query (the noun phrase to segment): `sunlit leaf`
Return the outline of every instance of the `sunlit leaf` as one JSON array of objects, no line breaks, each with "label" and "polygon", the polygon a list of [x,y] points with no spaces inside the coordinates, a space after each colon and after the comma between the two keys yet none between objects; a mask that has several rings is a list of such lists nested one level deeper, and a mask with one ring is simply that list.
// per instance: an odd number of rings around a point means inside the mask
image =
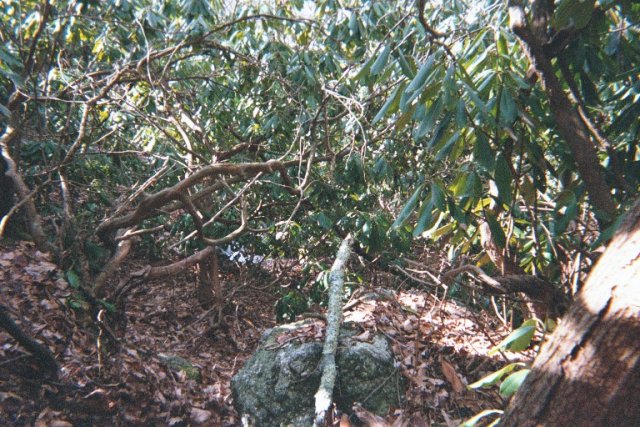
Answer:
[{"label": "sunlit leaf", "polygon": [[530,319],[525,322],[497,345],[488,352],[489,356],[501,351],[507,351],[518,352],[526,349],[531,345],[531,341],[535,332],[537,321],[534,319]]},{"label": "sunlit leaf", "polygon": [[501,381],[503,377],[511,372],[517,368],[526,366],[524,365],[526,364],[519,362],[508,364],[497,371],[494,372],[487,375],[481,379],[467,386],[471,389],[484,388],[493,386],[497,384]]},{"label": "sunlit leaf", "polygon": [[528,375],[530,371],[529,369],[524,369],[519,371],[512,374],[504,380],[500,387],[500,394],[505,398],[511,397],[520,387]]}]

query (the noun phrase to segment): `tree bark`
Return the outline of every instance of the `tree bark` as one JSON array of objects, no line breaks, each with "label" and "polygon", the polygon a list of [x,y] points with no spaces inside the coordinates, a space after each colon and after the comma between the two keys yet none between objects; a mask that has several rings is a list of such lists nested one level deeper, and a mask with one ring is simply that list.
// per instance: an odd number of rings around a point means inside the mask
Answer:
[{"label": "tree bark", "polygon": [[618,232],[588,278],[587,282],[558,328],[541,350],[533,365],[532,370],[509,406],[502,421],[501,426],[640,426],[640,203],[640,198],[631,210]]}]

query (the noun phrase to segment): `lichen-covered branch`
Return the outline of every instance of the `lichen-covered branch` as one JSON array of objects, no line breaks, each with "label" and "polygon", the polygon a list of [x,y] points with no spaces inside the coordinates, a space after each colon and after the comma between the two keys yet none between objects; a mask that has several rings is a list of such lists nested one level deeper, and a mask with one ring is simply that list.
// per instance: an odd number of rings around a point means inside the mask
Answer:
[{"label": "lichen-covered branch", "polygon": [[351,252],[351,246],[354,240],[349,233],[343,240],[339,249],[335,260],[330,272],[329,279],[329,299],[327,313],[327,318],[326,335],[322,355],[321,363],[322,375],[319,388],[315,396],[315,403],[316,425],[321,425],[331,404],[336,375],[335,355],[338,341],[339,330],[342,318],[342,300],[344,280],[344,269]]}]

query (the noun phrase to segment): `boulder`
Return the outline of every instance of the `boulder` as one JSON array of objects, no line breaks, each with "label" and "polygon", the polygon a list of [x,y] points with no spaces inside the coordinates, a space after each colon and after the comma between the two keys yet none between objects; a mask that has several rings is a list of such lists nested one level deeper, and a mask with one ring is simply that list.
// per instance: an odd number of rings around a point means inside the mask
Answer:
[{"label": "boulder", "polygon": [[[265,332],[256,351],[232,379],[231,384],[235,406],[245,425],[266,426],[312,426],[314,417],[315,394],[319,386],[321,373],[318,367],[324,342],[318,341],[300,343],[295,340],[278,339],[280,335],[294,336],[296,328],[304,327],[305,321],[277,327]],[[367,410],[379,415],[385,415],[391,407],[400,407],[399,397],[403,396],[405,387],[404,380],[394,366],[394,359],[387,339],[382,335],[375,335],[371,342],[356,341],[357,331],[342,326],[336,360],[338,373],[333,398],[338,408],[349,413],[354,403],[359,402]]]}]

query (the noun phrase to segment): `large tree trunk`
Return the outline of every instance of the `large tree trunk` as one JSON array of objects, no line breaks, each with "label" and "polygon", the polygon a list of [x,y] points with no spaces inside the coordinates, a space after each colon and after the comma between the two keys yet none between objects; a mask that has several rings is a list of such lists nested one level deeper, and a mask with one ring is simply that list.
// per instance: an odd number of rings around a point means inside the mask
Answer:
[{"label": "large tree trunk", "polygon": [[529,375],[509,406],[501,425],[506,426],[640,426],[640,200],[638,200],[613,240],[589,276],[587,282],[558,328],[541,350]]}]

